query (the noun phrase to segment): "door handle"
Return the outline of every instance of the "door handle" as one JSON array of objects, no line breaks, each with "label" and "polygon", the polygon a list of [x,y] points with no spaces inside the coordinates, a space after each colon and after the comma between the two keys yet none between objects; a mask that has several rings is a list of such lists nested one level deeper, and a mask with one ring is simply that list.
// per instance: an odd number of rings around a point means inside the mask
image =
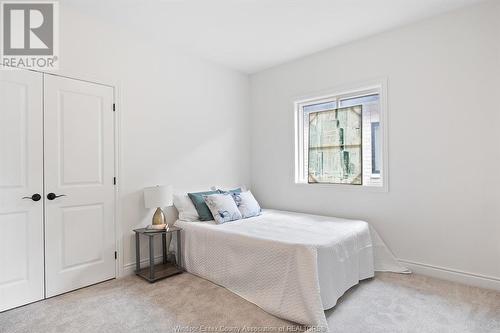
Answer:
[{"label": "door handle", "polygon": [[52,193],[47,194],[47,199],[49,200],[53,200],[59,197],[66,196],[65,194],[59,195],[55,195],[57,194],[50,192]]},{"label": "door handle", "polygon": [[30,199],[36,202],[37,200],[38,202],[41,198],[41,195],[37,193],[33,194],[31,197],[27,196],[22,198],[23,199]]}]

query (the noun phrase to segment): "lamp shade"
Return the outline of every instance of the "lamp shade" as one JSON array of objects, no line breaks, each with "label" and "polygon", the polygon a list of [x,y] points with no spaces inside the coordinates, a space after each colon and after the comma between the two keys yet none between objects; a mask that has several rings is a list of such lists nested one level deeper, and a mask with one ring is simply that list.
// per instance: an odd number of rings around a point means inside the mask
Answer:
[{"label": "lamp shade", "polygon": [[173,191],[172,186],[168,185],[167,186],[161,185],[163,186],[156,186],[144,188],[144,199],[146,208],[155,208],[168,206],[172,206],[173,202],[172,203]]}]

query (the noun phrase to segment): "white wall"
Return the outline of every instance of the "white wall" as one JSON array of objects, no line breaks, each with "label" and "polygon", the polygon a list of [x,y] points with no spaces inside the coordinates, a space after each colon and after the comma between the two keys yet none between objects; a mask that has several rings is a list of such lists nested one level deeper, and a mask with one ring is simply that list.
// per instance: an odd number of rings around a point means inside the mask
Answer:
[{"label": "white wall", "polygon": [[[250,145],[248,120],[249,84],[247,76],[189,56],[163,44],[143,40],[146,36],[135,35],[132,31],[125,31],[122,26],[116,26],[94,19],[92,14],[77,10],[61,1],[60,70],[58,74],[110,84],[117,84],[120,95],[118,112],[121,124],[121,147],[119,183],[121,205],[118,217],[119,229],[123,230],[123,239],[118,235],[123,247],[119,260],[121,268],[136,261],[132,229],[149,224],[153,211],[144,209],[142,187],[158,184],[172,184],[178,190],[186,189],[191,190],[204,189],[216,184],[243,184],[249,182],[249,149]],[[143,257],[147,257],[147,251],[143,251]]]},{"label": "white wall", "polygon": [[[296,211],[364,219],[373,224],[399,259],[487,277],[489,282],[500,282],[500,129],[500,111],[498,99],[500,93],[500,3],[492,1],[319,53],[255,74],[251,78],[252,120],[252,185],[258,199],[267,207]],[[294,98],[335,87],[382,77],[388,78],[389,146],[389,193],[345,190],[294,184],[293,170],[294,162]]]},{"label": "white wall", "polygon": [[[61,1],[61,68],[59,74],[118,85],[120,94],[121,147],[119,183],[121,204],[118,223],[123,235],[117,235],[121,244],[120,267],[134,262],[134,252],[131,229],[149,224],[151,212],[143,208],[142,187],[159,183],[172,184],[179,190],[207,187],[214,183],[227,184],[249,183],[252,167],[252,184],[258,198],[266,207],[366,219],[376,227],[398,257],[407,260],[500,279],[500,210],[498,202],[500,151],[497,146],[500,136],[497,126],[500,120],[498,103],[493,96],[500,96],[500,42],[499,5],[493,2],[463,10],[317,54],[253,75],[251,79],[252,129],[248,126],[250,105],[248,77],[182,53],[168,46],[147,40],[131,31],[93,19],[93,14],[75,10]],[[293,185],[293,97],[378,77],[387,77],[389,85],[389,193],[336,190]],[[249,155],[251,137],[251,160]]]}]

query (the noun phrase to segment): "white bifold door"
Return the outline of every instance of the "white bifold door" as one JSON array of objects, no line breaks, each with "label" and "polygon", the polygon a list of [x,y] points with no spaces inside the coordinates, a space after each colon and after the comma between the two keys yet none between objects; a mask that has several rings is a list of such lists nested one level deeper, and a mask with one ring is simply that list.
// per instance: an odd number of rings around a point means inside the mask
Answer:
[{"label": "white bifold door", "polygon": [[0,311],[66,292],[115,277],[114,183],[114,140],[113,89],[108,86],[28,71],[0,69]]}]

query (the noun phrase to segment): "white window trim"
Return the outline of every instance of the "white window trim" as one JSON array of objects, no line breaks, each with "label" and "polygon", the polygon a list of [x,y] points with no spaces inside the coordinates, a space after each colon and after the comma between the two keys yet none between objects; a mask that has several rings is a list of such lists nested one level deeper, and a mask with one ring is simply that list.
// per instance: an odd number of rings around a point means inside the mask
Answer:
[{"label": "white window trim", "polygon": [[[294,183],[299,186],[329,188],[336,189],[375,192],[388,192],[389,188],[388,129],[387,85],[387,78],[383,78],[374,80],[351,84],[301,96],[294,99],[293,105],[294,109],[294,136],[295,148]],[[330,101],[338,96],[344,97],[353,97],[357,95],[364,95],[367,92],[378,92],[380,100],[380,128],[382,136],[382,168],[383,186],[364,186],[344,184],[330,184],[320,183],[310,184],[305,181],[303,163],[303,153],[304,149],[303,144],[303,118],[301,110],[303,106],[313,104]]]}]

